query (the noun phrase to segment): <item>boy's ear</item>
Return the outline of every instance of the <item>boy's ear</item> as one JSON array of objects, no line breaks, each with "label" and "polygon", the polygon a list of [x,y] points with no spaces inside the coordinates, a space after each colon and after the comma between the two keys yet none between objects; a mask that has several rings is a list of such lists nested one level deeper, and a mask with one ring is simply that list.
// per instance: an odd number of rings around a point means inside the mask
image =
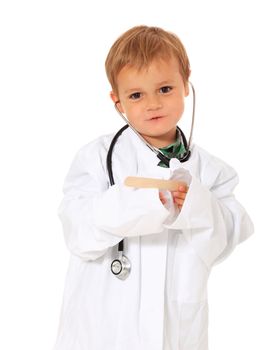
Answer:
[{"label": "boy's ear", "polygon": [[114,104],[116,103],[118,108],[121,113],[124,113],[124,111],[121,104],[119,99],[117,95],[113,92],[115,91],[111,91],[110,94],[110,96],[112,100],[114,103]]},{"label": "boy's ear", "polygon": [[189,94],[189,85],[188,81],[185,85],[185,96],[186,98]]},{"label": "boy's ear", "polygon": [[191,70],[189,70],[189,75],[188,76],[187,83],[185,85],[185,96],[186,98],[189,94],[189,78],[191,74]]}]

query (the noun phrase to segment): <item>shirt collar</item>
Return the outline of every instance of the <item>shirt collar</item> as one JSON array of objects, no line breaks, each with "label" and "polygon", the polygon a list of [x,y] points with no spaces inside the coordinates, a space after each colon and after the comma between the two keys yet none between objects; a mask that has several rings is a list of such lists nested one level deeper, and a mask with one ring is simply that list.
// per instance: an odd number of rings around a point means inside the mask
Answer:
[{"label": "shirt collar", "polygon": [[[183,143],[182,136],[179,130],[177,128],[176,137],[176,141],[173,143],[167,146],[158,149],[160,151],[169,158],[180,158],[178,157],[186,152],[186,150]],[[158,164],[158,166],[165,167],[167,167],[161,160]]]}]

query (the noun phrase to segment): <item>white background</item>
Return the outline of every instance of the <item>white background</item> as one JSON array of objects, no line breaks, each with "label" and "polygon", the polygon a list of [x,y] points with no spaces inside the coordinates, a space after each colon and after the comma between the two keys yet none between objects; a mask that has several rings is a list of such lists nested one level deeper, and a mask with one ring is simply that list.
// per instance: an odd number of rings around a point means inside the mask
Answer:
[{"label": "white background", "polygon": [[238,247],[230,258],[214,268],[209,283],[210,327],[210,350],[278,349],[279,242],[278,235],[278,105],[279,63],[278,42],[278,12],[275,1],[178,0],[166,1],[149,0],[135,1],[73,1],[69,0],[25,1],[2,0],[0,7],[0,143],[0,206],[0,278],[0,349],[48,350],[52,348],[56,334],[69,255],[64,243],[61,226],[57,216],[57,208],[62,197],[62,185],[75,152],[82,146],[101,134],[117,131],[124,124],[115,112],[109,97],[109,88],[104,69],[104,61],[109,48],[117,37],[132,26],[140,24],[157,25],[176,33],[185,44],[191,61],[192,77],[197,93],[197,117],[195,127],[194,141],[236,168],[241,180],[237,190],[238,197],[254,221],[256,232],[252,238]]}]

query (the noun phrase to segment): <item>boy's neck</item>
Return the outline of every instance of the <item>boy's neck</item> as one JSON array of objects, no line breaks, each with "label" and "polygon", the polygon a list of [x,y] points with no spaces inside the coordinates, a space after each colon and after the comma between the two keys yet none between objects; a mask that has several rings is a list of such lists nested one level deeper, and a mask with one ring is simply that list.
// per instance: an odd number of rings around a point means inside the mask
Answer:
[{"label": "boy's neck", "polygon": [[164,135],[156,136],[153,137],[153,136],[142,135],[145,140],[154,147],[158,148],[162,148],[170,145],[176,141],[177,136],[176,127],[175,129],[168,133]]}]

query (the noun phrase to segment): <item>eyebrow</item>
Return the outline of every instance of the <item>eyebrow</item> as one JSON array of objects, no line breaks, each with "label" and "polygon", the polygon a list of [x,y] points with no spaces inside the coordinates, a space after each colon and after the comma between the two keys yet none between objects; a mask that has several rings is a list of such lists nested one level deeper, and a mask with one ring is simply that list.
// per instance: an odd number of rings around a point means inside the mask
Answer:
[{"label": "eyebrow", "polygon": [[139,91],[140,90],[142,89],[140,88],[134,88],[130,89],[124,91],[125,94]]},{"label": "eyebrow", "polygon": [[175,82],[172,80],[166,80],[164,81],[163,81],[159,83],[158,82],[158,86],[167,85],[173,84]]},{"label": "eyebrow", "polygon": [[[155,85],[160,86],[161,86],[173,84],[175,82],[172,80],[167,80],[160,82]],[[124,93],[126,94],[139,91],[143,89],[139,88],[130,88],[132,89],[125,90]]]}]

